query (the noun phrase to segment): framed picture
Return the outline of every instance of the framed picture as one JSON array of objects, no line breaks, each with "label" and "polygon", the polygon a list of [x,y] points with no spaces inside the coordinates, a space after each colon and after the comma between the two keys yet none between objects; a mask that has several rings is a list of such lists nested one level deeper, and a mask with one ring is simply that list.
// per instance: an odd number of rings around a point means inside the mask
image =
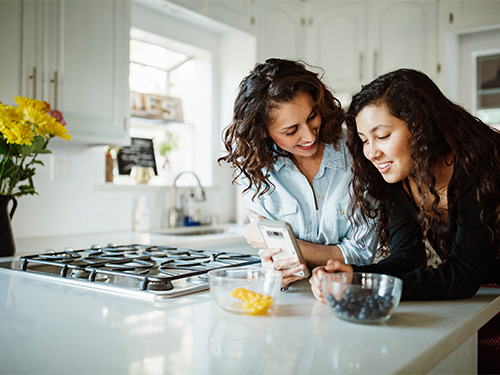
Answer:
[{"label": "framed picture", "polygon": [[133,166],[148,167],[152,167],[156,176],[158,175],[152,139],[142,138],[131,138],[131,145],[120,148],[117,154],[118,171],[120,175],[129,175]]}]

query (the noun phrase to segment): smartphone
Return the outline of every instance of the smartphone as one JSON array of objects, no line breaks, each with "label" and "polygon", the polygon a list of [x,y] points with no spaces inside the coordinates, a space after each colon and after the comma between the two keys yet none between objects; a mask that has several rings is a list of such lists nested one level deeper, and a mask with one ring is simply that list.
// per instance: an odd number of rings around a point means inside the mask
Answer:
[{"label": "smartphone", "polygon": [[[263,219],[258,222],[258,225],[262,235],[268,248],[280,248],[281,252],[273,256],[273,260],[280,260],[294,257],[298,257],[298,258],[302,264],[306,264],[300,250],[294,233],[290,225],[284,221]],[[293,275],[305,278],[310,277],[310,273],[307,267]]]}]

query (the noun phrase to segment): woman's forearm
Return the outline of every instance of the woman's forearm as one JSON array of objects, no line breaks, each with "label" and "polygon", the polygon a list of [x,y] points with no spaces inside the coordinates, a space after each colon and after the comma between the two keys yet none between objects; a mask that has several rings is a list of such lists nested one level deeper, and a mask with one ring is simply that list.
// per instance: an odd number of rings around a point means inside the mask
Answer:
[{"label": "woman's forearm", "polygon": [[309,267],[313,267],[322,266],[326,265],[327,261],[331,259],[334,260],[338,260],[345,263],[344,257],[341,250],[339,246],[333,245],[324,245],[316,244],[300,240],[298,240],[299,247],[306,262]]}]

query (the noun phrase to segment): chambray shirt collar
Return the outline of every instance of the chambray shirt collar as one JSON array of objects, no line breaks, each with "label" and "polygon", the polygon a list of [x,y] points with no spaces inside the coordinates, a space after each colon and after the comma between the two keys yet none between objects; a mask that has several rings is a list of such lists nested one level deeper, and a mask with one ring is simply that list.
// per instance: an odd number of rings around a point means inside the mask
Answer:
[{"label": "chambray shirt collar", "polygon": [[[340,170],[346,170],[347,167],[345,155],[346,151],[344,142],[339,142],[340,151],[336,151],[331,144],[325,146],[322,162],[317,177],[321,177],[324,173],[325,168],[330,168]],[[290,158],[286,157],[279,157],[274,166],[274,170],[276,173],[284,167],[289,170],[294,171],[300,171]]]}]

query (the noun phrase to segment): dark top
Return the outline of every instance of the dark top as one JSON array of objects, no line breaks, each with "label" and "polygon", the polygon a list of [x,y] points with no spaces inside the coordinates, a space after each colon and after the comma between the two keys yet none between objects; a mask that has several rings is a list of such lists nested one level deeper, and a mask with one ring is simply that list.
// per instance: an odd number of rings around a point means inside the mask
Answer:
[{"label": "dark top", "polygon": [[[391,193],[394,199],[388,210],[391,251],[390,256],[376,264],[365,266],[353,266],[354,271],[380,273],[395,275],[403,280],[403,289],[402,300],[436,300],[469,298],[475,295],[481,284],[500,283],[500,262],[496,259],[499,247],[499,241],[491,242],[491,230],[480,220],[481,207],[477,199],[477,190],[474,186],[474,180],[466,175],[462,168],[457,164],[448,188],[448,221],[447,226],[449,237],[450,254],[438,268],[419,268],[426,256],[422,231],[416,220],[418,211],[411,197],[404,189],[402,183],[390,185]],[[499,201],[486,205],[486,219],[493,213]],[[430,242],[436,250],[435,244]]]}]

